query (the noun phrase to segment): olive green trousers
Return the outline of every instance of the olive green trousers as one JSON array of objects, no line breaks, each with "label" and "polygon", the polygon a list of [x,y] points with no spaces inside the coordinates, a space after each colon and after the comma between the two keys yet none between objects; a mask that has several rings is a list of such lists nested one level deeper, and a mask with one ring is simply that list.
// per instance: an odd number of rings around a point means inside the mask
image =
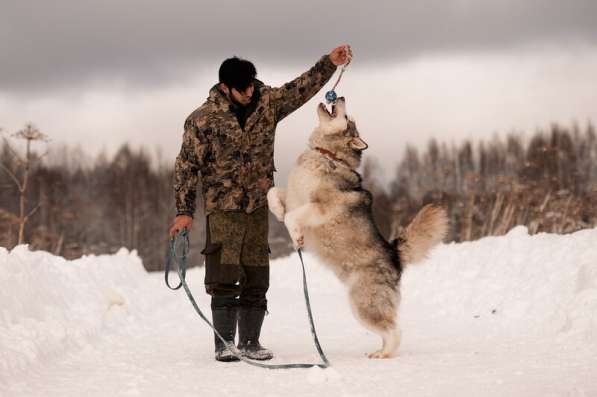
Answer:
[{"label": "olive green trousers", "polygon": [[221,302],[226,302],[226,306],[237,305],[267,310],[266,293],[269,287],[269,257],[268,234],[268,207],[262,207],[248,214],[242,211],[220,211],[209,214],[206,219],[206,245],[202,252],[205,256],[205,284],[206,292],[213,297],[228,297],[232,298]]}]

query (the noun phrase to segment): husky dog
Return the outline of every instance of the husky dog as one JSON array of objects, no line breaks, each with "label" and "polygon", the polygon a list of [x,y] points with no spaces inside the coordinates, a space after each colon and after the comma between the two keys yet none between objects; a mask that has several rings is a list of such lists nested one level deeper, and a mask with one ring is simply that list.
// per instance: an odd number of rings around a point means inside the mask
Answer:
[{"label": "husky dog", "polygon": [[279,220],[284,222],[296,248],[304,247],[313,252],[328,266],[347,287],[351,307],[356,317],[367,328],[382,337],[382,349],[369,354],[369,358],[389,358],[395,356],[400,344],[400,332],[397,320],[397,312],[400,300],[400,279],[403,266],[423,260],[430,249],[443,239],[447,231],[447,216],[443,209],[430,205],[423,207],[398,238],[390,242],[383,238],[373,221],[371,205],[373,196],[361,187],[361,177],[356,171],[361,161],[361,154],[368,146],[359,136],[354,120],[346,115],[344,98],[339,98],[330,113],[324,104],[318,106],[319,125],[311,135],[308,149],[300,155],[289,176],[287,189],[273,188],[268,191],[268,206]]}]

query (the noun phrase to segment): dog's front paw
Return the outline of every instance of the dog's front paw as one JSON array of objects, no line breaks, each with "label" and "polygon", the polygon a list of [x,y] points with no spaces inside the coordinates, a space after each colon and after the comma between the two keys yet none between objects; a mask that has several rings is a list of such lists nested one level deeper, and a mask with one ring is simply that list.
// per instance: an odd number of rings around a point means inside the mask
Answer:
[{"label": "dog's front paw", "polygon": [[284,190],[279,188],[274,187],[269,190],[267,194],[268,205],[270,210],[276,217],[280,222],[284,222],[285,213],[284,196],[285,198]]},{"label": "dog's front paw", "polygon": [[294,248],[297,250],[303,248],[304,244],[304,236],[302,233],[302,231],[294,229],[291,234],[290,232]]},{"label": "dog's front paw", "polygon": [[297,222],[297,213],[295,210],[294,212],[290,212],[286,214],[284,221],[290,236],[293,243],[294,248],[297,249],[302,248],[304,244],[304,238],[303,229],[302,225]]}]

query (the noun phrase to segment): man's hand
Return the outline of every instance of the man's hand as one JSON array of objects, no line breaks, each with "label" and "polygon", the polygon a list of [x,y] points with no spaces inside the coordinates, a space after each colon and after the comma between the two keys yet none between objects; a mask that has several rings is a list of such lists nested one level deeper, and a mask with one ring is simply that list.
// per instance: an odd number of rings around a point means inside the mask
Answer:
[{"label": "man's hand", "polygon": [[352,56],[352,51],[350,45],[343,45],[334,49],[329,55],[330,59],[335,66],[337,66],[350,63]]},{"label": "man's hand", "polygon": [[171,239],[174,239],[177,233],[186,228],[189,233],[192,227],[193,218],[189,216],[185,215],[180,215],[175,218],[174,225],[170,227],[169,235]]}]

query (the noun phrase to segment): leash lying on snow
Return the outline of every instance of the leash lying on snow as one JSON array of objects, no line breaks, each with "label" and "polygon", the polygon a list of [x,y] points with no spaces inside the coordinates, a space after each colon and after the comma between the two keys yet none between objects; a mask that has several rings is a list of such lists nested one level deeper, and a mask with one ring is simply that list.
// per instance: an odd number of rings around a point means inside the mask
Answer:
[{"label": "leash lying on snow", "polygon": [[[174,237],[176,238],[170,240],[170,250],[165,267],[165,282],[168,287],[173,290],[178,290],[182,285],[197,314],[207,323],[217,336],[236,357],[248,364],[262,368],[273,369],[308,368],[315,367],[326,368],[331,365],[327,359],[321,347],[316,333],[311,310],[307,286],[306,273],[301,250],[299,248],[298,253],[301,261],[303,276],[303,288],[310,324],[311,331],[315,345],[322,361],[322,364],[305,364],[301,363],[293,364],[265,364],[248,359],[237,349],[235,345],[224,340],[224,339],[199,308],[186,282],[186,260],[189,249],[188,231],[184,229]],[[169,273],[172,260],[176,263],[177,271],[180,281],[176,287],[172,287],[169,282]],[[182,238],[182,255],[177,257],[176,247]]]}]

